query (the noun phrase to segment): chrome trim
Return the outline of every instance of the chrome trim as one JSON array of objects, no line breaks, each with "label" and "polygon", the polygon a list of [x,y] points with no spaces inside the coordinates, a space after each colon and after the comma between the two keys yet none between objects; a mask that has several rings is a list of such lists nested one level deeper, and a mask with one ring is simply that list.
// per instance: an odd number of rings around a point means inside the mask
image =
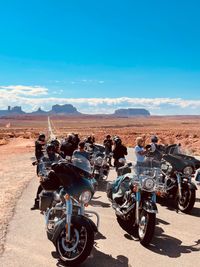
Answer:
[{"label": "chrome trim", "polygon": [[97,220],[97,221],[96,225],[98,230],[99,230],[100,218],[99,214],[98,213],[94,211],[88,210],[86,211],[85,209],[85,215],[90,214],[94,214],[96,216]]}]

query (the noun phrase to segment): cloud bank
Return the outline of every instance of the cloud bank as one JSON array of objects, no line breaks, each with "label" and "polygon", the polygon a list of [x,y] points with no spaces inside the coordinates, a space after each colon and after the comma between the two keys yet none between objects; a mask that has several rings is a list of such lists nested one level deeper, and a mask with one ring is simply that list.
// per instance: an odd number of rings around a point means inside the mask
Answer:
[{"label": "cloud bank", "polygon": [[18,105],[22,106],[25,111],[31,111],[35,110],[41,106],[44,110],[50,110],[52,105],[57,104],[67,104],[67,103],[75,105],[80,112],[91,114],[95,113],[113,113],[115,109],[122,108],[145,108],[149,110],[151,114],[160,115],[196,115],[194,114],[200,115],[200,99],[190,100],[179,98],[132,98],[128,97],[108,98],[61,98],[62,92],[60,91],[56,92],[52,95],[57,95],[57,97],[52,97],[48,91],[47,87],[37,86],[11,85],[9,86],[0,86],[0,109],[6,109],[8,105],[14,106]]}]

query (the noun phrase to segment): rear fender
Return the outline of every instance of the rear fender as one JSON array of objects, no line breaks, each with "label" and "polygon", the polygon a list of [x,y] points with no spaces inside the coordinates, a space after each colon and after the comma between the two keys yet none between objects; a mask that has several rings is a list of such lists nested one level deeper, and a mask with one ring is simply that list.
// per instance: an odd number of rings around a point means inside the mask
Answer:
[{"label": "rear fender", "polygon": [[151,200],[144,200],[143,203],[143,209],[149,213],[158,213],[158,209],[157,208],[156,203]]}]

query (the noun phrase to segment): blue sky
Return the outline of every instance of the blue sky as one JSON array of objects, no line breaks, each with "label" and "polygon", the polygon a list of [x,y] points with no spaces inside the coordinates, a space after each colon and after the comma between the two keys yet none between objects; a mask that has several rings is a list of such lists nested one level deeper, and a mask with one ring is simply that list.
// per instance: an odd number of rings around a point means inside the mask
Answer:
[{"label": "blue sky", "polygon": [[189,1],[183,0],[156,0],[130,1],[106,0],[97,1],[37,0],[8,0],[0,3],[0,108],[5,108],[9,103],[22,105],[25,110],[32,110],[41,106],[45,109],[49,109],[52,104],[57,103],[65,104],[69,102],[76,105],[80,111],[92,113],[110,112],[119,107],[146,107],[154,114],[200,114],[200,20],[199,16],[200,2],[196,0]]}]

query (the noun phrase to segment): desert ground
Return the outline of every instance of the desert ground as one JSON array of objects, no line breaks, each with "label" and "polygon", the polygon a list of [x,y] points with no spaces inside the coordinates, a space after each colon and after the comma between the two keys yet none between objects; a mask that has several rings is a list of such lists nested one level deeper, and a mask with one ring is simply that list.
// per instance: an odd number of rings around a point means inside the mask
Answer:
[{"label": "desert ground", "polygon": [[[1,177],[0,196],[0,254],[4,252],[7,231],[11,221],[12,217],[16,210],[16,205],[21,196],[23,191],[27,194],[30,190],[30,197],[26,195],[28,206],[26,208],[25,215],[32,216],[29,211],[32,204],[37,185],[37,179],[35,173],[35,169],[32,165],[34,154],[34,140],[41,131],[48,135],[48,128],[47,117],[26,117],[4,118],[0,118],[0,173]],[[88,135],[94,134],[97,142],[102,142],[106,134],[119,135],[127,146],[131,147],[135,145],[135,138],[138,136],[144,136],[148,144],[151,135],[154,134],[158,135],[161,143],[169,144],[174,143],[181,143],[183,148],[190,154],[200,155],[200,116],[176,117],[160,117],[138,118],[116,118],[96,116],[74,117],[68,117],[64,116],[56,117],[51,116],[51,120],[53,131],[58,138],[62,138],[71,132],[79,133],[82,139]],[[195,231],[197,231],[199,226],[198,222],[200,214],[199,202],[197,202],[193,216],[184,216],[184,222],[188,225],[195,225],[191,233],[185,236],[183,243],[188,244],[188,249],[183,252],[183,245],[178,246],[178,252],[180,255],[194,251],[199,251],[199,241],[197,236],[195,240]],[[187,228],[184,223],[183,231],[177,227],[173,229],[173,224],[177,220],[176,213],[169,213],[169,210],[161,208],[161,213],[170,224],[169,236],[176,235],[176,229],[178,232],[178,236],[176,240],[180,240]],[[107,212],[102,215],[106,222],[112,211],[111,208],[107,209],[101,207],[100,201],[99,213]],[[171,250],[163,247],[170,258],[176,257]],[[98,196],[106,203],[106,208],[108,205],[104,192]],[[104,222],[101,230],[107,235],[109,233]],[[37,226],[42,229],[35,231],[40,235],[43,230],[43,224]],[[113,260],[117,266],[128,266],[120,263],[120,261]],[[169,240],[168,245],[174,246],[173,239]],[[181,215],[179,224],[181,226],[183,216]],[[110,253],[117,254],[111,248]],[[102,249],[97,255],[103,255]],[[100,241],[100,248],[105,245]],[[107,257],[108,264],[112,258]],[[185,256],[180,260],[183,264]],[[155,262],[160,259],[155,256]],[[115,232],[120,231],[122,236],[121,230],[116,229]],[[123,243],[119,246],[123,249]],[[34,266],[47,266],[45,265],[36,265]],[[164,226],[169,225],[164,222]],[[163,240],[167,237],[163,235]],[[181,266],[191,266],[186,264]],[[114,220],[113,216],[109,219]],[[189,246],[191,243],[194,248]],[[114,179],[114,173],[111,178]],[[121,242],[119,239],[115,242]],[[4,266],[13,266],[7,264]],[[23,265],[14,265],[18,267]],[[161,223],[163,218],[160,217]],[[23,212],[20,212],[21,217]],[[190,259],[188,257],[188,264]],[[109,240],[112,240],[110,236]]]},{"label": "desert ground", "polygon": [[[150,141],[150,137],[155,134],[159,136],[160,142],[164,144],[181,143],[182,147],[187,150],[188,153],[200,155],[200,116],[182,116],[172,117],[152,116],[150,117],[120,118],[105,116],[83,116],[79,117],[61,116],[51,116],[52,127],[57,137],[61,138],[65,137],[68,133],[73,132],[79,133],[82,138],[86,137],[88,135],[94,134],[97,142],[102,142],[107,134],[110,134],[111,136],[118,135],[122,138],[124,144],[130,147],[135,145],[135,140],[137,136],[144,136],[147,144]],[[0,119],[0,144],[8,143],[10,139],[21,137],[25,139],[33,139],[37,137],[38,133],[48,131],[47,121],[47,117],[29,116],[22,116]]]}]

